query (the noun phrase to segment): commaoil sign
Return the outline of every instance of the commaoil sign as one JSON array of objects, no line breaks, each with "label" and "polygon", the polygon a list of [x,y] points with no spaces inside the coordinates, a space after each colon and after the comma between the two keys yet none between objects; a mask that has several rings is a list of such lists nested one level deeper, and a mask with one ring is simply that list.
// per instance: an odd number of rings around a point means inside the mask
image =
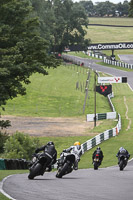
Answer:
[{"label": "commaoil sign", "polygon": [[133,42],[121,42],[119,43],[105,43],[91,44],[88,46],[88,50],[116,50],[129,49],[133,49]]}]

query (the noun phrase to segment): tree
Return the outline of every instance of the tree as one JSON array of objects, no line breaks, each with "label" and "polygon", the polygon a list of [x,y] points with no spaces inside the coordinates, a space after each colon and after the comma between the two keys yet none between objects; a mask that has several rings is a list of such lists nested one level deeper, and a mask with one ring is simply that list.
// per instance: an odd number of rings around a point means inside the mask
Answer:
[{"label": "tree", "polygon": [[44,38],[40,37],[39,28],[39,22],[38,18],[33,15],[32,11],[32,7],[29,0],[0,0],[0,106],[5,105],[7,100],[15,97],[19,94],[23,95],[27,92],[23,84],[23,83],[28,84],[30,83],[29,78],[32,74],[37,72],[46,75],[48,74],[47,69],[49,67],[56,67],[58,64],[52,55],[49,54],[49,45],[48,41],[44,40]]},{"label": "tree", "polygon": [[109,2],[110,1],[105,1],[107,2],[101,2],[97,4],[99,5],[96,5],[96,12],[98,16],[103,16],[101,17],[108,15],[106,16],[113,15],[114,17],[115,13],[115,5],[114,4]]},{"label": "tree", "polygon": [[85,10],[87,15],[90,16],[94,16],[95,14],[94,6],[92,1],[83,1],[83,0],[78,3],[83,6]]},{"label": "tree", "polygon": [[129,17],[133,17],[133,0],[131,0],[129,4]]},{"label": "tree", "polygon": [[[32,2],[34,9],[37,13],[40,18],[41,26],[41,30],[43,30],[43,36],[49,38],[51,42],[51,46],[53,46],[53,51],[62,52],[65,46],[68,46],[74,44],[84,45],[88,45],[89,41],[90,40],[85,40],[84,37],[86,33],[84,27],[87,27],[88,23],[88,21],[86,13],[83,7],[78,3],[73,3],[72,0],[54,0],[44,1],[46,0],[38,1],[32,0]],[[45,33],[47,29],[49,34],[49,35]]]}]

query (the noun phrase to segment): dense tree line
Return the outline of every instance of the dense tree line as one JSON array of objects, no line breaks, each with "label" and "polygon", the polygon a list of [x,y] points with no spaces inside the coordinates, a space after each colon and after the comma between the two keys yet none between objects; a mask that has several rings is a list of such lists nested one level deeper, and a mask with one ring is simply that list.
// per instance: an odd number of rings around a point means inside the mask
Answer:
[{"label": "dense tree line", "polygon": [[96,17],[111,16],[113,17],[118,16],[128,16],[129,10],[129,4],[127,0],[126,0],[122,3],[115,4],[108,1],[102,2],[100,2],[95,5],[94,5],[92,1],[86,1],[82,0],[84,1],[80,1],[80,4],[85,8],[86,14],[90,17],[98,16]]},{"label": "dense tree line", "polygon": [[89,44],[89,40],[85,40],[84,37],[86,33],[84,27],[87,27],[88,23],[88,17],[83,6],[79,3],[75,3],[74,4],[72,0],[47,0],[49,1],[44,0],[40,0],[36,1],[37,0],[31,0],[35,12],[40,19],[40,27],[42,36],[46,39],[50,41],[51,47],[53,51],[63,52],[62,51],[63,49],[69,45],[77,44],[80,45],[86,46]]}]

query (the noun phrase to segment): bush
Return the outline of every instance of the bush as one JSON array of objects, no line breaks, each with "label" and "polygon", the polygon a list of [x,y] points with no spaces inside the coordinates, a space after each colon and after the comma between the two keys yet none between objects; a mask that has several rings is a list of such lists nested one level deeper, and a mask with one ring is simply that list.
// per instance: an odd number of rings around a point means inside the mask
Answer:
[{"label": "bush", "polygon": [[9,137],[9,139],[7,139],[4,145],[4,150],[5,148],[4,154],[5,152],[5,157],[11,159],[23,159],[30,160],[32,155],[37,147],[40,146],[40,143],[38,138],[31,137],[27,134],[19,133],[21,132],[16,132],[15,134]]},{"label": "bush", "polygon": [[8,120],[0,120],[0,125],[1,129],[7,128],[11,126],[11,122]]}]

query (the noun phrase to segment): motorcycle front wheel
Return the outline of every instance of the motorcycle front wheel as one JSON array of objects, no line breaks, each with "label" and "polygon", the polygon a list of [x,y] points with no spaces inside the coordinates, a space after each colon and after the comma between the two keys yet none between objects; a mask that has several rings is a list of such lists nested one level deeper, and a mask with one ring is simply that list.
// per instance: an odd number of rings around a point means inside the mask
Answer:
[{"label": "motorcycle front wheel", "polygon": [[98,170],[98,163],[96,162],[94,162],[94,170]]},{"label": "motorcycle front wheel", "polygon": [[34,179],[34,177],[40,175],[40,172],[42,168],[42,165],[39,163],[37,163],[37,164],[34,168],[30,170],[30,172],[28,176],[29,179]]},{"label": "motorcycle front wheel", "polygon": [[65,163],[61,170],[58,171],[56,175],[57,178],[62,178],[63,174],[64,176],[66,171],[67,171],[69,164],[70,163]]},{"label": "motorcycle front wheel", "polygon": [[119,164],[120,171],[122,171],[124,168],[124,164],[122,159]]}]

